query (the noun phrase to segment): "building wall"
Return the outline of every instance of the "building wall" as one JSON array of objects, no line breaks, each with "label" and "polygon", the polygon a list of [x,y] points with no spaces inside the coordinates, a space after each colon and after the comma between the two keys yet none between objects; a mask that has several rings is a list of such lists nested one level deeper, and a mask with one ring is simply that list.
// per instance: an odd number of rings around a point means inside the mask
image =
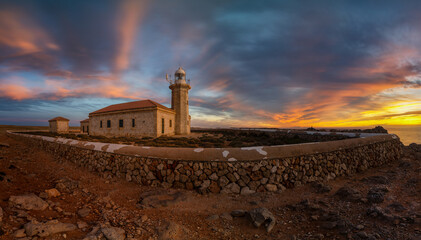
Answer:
[{"label": "building wall", "polygon": [[[149,136],[153,137],[157,136],[156,119],[156,110],[152,109],[151,110],[137,111],[127,111],[116,113],[106,113],[98,115],[92,115],[89,117],[90,121],[90,135],[98,136],[99,135],[111,137],[118,137],[116,136],[125,137],[123,136],[132,137]],[[119,127],[119,120],[122,119],[124,124],[122,128]],[[109,129],[107,126],[107,120],[111,120],[111,126]],[[135,119],[135,127],[132,127],[132,119]],[[102,121],[102,129],[100,126],[100,121]]]},{"label": "building wall", "polygon": [[[15,137],[34,147],[43,149],[56,156],[59,161],[69,161],[97,172],[105,178],[119,177],[145,185],[192,189],[202,192],[222,193],[233,193],[263,191],[276,191],[315,181],[323,181],[335,178],[339,176],[349,176],[367,169],[380,166],[399,159],[402,153],[402,144],[395,135],[379,136],[309,144],[301,144],[282,146],[239,148],[235,152],[233,148],[205,149],[171,148],[146,148],[113,144],[87,142],[8,132],[10,136]],[[201,160],[209,151],[217,152],[229,160]],[[265,155],[265,159],[260,158],[256,160],[241,160],[242,155],[248,158],[250,154],[243,155],[244,152]],[[157,157],[147,151],[156,149],[156,153],[163,154],[167,152],[174,158]],[[182,159],[194,158],[198,160],[184,160]]]},{"label": "building wall", "polygon": [[80,131],[84,133],[88,133],[89,123],[90,122],[84,122],[80,123],[81,127],[80,125]]},{"label": "building wall", "polygon": [[49,128],[50,132],[64,133],[67,133],[69,130],[69,122],[67,121],[51,121],[53,122],[49,122],[50,130]]},{"label": "building wall", "polygon": [[[157,114],[157,136],[165,135],[167,136],[171,136],[175,134],[175,114],[167,111],[158,109]],[[162,119],[164,119],[164,133],[162,133]],[[171,122],[171,127],[170,124],[170,120]]]}]

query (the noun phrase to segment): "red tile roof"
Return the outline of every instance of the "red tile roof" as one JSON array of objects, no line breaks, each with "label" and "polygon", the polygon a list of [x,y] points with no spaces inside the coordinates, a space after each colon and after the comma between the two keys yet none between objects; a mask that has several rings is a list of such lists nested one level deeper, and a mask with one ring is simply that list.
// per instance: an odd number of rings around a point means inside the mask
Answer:
[{"label": "red tile roof", "polygon": [[56,117],[54,118],[49,120],[49,122],[56,121],[68,121],[70,120],[63,117],[59,116],[60,117]]},{"label": "red tile roof", "polygon": [[89,122],[89,119],[86,119],[81,121],[79,122],[81,123]]},{"label": "red tile roof", "polygon": [[145,100],[130,102],[124,103],[111,105],[93,112],[89,113],[89,115],[94,114],[110,112],[126,110],[130,110],[148,108],[162,108],[164,109],[173,111],[173,110],[162,105],[158,103],[148,99],[149,100]]}]

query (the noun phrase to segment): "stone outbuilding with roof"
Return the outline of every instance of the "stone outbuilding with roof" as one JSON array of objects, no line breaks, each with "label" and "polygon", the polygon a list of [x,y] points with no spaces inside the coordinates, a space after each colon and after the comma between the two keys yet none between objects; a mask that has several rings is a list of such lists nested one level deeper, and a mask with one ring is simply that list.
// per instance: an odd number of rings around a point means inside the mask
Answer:
[{"label": "stone outbuilding with roof", "polygon": [[158,137],[162,135],[170,136],[173,135],[185,135],[190,134],[190,122],[191,118],[189,114],[188,99],[188,92],[191,88],[185,77],[185,72],[181,67],[176,71],[174,80],[166,78],[170,85],[170,89],[172,90],[171,109],[152,100],[144,100],[117,104],[111,105],[93,112],[89,113],[89,119],[87,123],[83,123],[89,131],[89,135],[97,136],[118,137],[139,137],[143,136]]},{"label": "stone outbuilding with roof", "polygon": [[85,120],[80,121],[80,131],[83,133],[89,133],[89,119],[85,119]]},{"label": "stone outbuilding with roof", "polygon": [[59,133],[68,133],[69,131],[69,119],[59,116],[49,120],[49,130],[50,132]]}]

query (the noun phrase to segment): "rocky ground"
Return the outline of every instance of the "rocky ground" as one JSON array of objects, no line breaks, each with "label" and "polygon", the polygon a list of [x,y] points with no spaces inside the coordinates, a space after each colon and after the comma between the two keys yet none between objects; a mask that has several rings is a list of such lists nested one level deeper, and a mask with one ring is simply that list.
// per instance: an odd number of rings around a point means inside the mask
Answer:
[{"label": "rocky ground", "polygon": [[51,155],[6,136],[3,131],[0,136],[0,239],[421,239],[421,145],[413,145],[406,147],[404,156],[396,162],[352,176],[339,178],[328,182],[310,184],[274,193],[268,192],[245,195],[212,194],[204,195],[190,191],[147,187],[127,182],[122,179],[104,179],[93,173],[69,163],[57,163]]}]

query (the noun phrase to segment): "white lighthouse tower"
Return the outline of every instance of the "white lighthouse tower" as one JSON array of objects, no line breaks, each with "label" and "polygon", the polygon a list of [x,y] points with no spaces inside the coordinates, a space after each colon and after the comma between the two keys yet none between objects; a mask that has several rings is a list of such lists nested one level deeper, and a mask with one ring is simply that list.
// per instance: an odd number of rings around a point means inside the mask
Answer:
[{"label": "white lighthouse tower", "polygon": [[188,92],[191,88],[190,81],[186,81],[186,74],[183,68],[179,67],[174,75],[174,80],[169,80],[167,75],[167,81],[169,81],[170,85],[169,87],[172,91],[171,107],[175,112],[175,135],[185,135],[190,134],[190,124],[191,118],[189,114]]}]

